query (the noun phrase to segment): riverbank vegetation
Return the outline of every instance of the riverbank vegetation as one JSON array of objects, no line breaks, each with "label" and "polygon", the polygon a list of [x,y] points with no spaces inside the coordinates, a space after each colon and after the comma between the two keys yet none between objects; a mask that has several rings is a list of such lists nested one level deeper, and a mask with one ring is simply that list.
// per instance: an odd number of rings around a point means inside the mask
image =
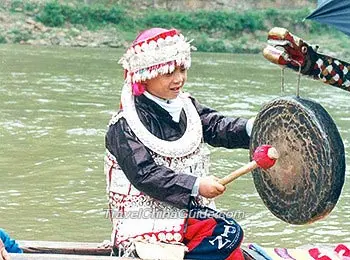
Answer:
[{"label": "riverbank vegetation", "polygon": [[169,10],[165,8],[144,7],[135,9],[126,3],[116,3],[94,4],[89,4],[85,1],[37,1],[13,0],[0,5],[0,22],[5,25],[0,30],[0,43],[13,43],[30,44],[97,47],[98,46],[123,47],[127,46],[137,33],[145,28],[152,27],[178,28],[186,35],[195,40],[195,45],[199,51],[220,52],[251,53],[260,52],[265,43],[268,30],[275,26],[284,27],[297,35],[327,48],[332,43],[331,49],[336,52],[342,51],[349,44],[344,43],[348,38],[330,27],[303,19],[313,10],[312,6],[294,9],[274,9],[270,8],[250,10],[207,10],[203,9],[187,11]]}]

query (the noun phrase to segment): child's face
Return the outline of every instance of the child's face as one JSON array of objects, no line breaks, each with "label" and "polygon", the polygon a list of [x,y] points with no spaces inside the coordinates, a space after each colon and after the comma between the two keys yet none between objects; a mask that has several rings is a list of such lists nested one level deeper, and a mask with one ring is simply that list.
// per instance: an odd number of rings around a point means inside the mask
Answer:
[{"label": "child's face", "polygon": [[144,84],[147,91],[153,95],[163,99],[173,99],[177,97],[187,78],[187,71],[184,67],[180,66],[176,66],[175,70],[171,73],[160,75],[155,78],[145,81]]}]

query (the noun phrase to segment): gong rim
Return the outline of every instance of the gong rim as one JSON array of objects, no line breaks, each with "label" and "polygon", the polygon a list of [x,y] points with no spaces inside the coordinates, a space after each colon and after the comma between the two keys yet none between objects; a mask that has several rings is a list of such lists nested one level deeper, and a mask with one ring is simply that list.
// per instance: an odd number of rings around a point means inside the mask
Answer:
[{"label": "gong rim", "polygon": [[[336,126],[328,112],[319,104],[311,100],[293,96],[274,99],[264,106],[257,115],[252,130],[250,146],[250,154],[251,160],[256,147],[265,144],[273,145],[280,152],[280,157],[277,161],[275,166],[267,170],[258,168],[253,171],[253,178],[256,189],[265,205],[275,216],[288,223],[295,224],[302,224],[311,223],[329,214],[335,206],[339,198],[344,183],[345,173],[345,155],[343,142]],[[311,163],[306,160],[307,155],[315,161]],[[299,121],[299,130],[292,125]]]}]

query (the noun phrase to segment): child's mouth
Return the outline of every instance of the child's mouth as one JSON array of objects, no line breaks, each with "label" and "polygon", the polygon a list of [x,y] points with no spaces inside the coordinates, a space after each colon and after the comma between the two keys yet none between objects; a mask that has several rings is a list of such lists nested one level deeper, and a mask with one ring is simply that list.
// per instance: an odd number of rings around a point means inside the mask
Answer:
[{"label": "child's mouth", "polygon": [[178,87],[174,88],[171,88],[172,91],[178,92],[181,88],[182,87]]}]

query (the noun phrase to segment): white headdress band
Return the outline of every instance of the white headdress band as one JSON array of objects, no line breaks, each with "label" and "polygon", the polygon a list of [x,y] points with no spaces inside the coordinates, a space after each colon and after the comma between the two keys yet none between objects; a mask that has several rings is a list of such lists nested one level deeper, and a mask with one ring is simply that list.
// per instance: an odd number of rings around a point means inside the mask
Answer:
[{"label": "white headdress band", "polygon": [[190,45],[191,41],[186,41],[185,37],[174,29],[165,32],[148,39],[135,44],[129,48],[119,61],[119,62],[127,72],[126,81],[130,83],[140,82],[149,79],[174,71],[176,65],[179,66],[184,66],[187,70],[191,64],[191,57],[190,55],[191,49],[196,49]]}]

